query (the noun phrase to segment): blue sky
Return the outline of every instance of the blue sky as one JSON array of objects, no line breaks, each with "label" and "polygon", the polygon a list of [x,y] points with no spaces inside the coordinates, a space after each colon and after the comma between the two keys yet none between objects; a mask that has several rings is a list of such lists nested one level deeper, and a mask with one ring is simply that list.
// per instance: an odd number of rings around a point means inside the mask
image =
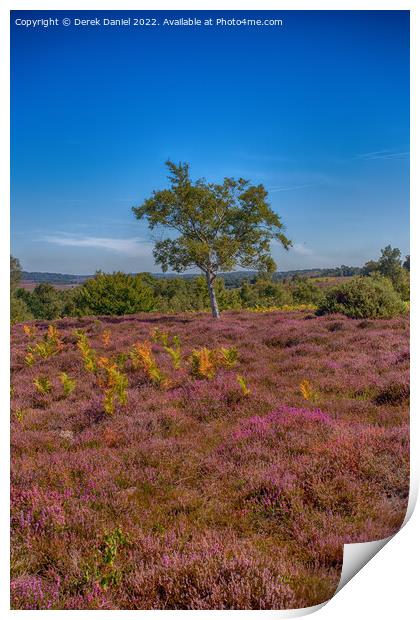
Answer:
[{"label": "blue sky", "polygon": [[[96,270],[159,271],[152,261],[153,242],[146,226],[135,220],[130,207],[141,203],[155,189],[166,187],[165,159],[190,162],[192,176],[217,181],[226,176],[241,176],[266,186],[272,207],[280,214],[295,245],[288,253],[275,246],[272,251],[280,270],[342,265],[361,265],[388,243],[409,253],[409,12],[400,11],[335,11],[223,12],[13,11],[12,16],[12,250],[27,270],[88,274]],[[74,27],[25,28],[14,25],[15,18],[76,17],[179,17],[183,15],[201,17],[282,18],[283,27]]]}]

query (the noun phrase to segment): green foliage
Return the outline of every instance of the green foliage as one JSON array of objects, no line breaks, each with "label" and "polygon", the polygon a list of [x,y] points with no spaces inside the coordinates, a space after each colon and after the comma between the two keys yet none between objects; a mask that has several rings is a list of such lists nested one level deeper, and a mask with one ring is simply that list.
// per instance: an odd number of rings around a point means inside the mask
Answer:
[{"label": "green foliage", "polygon": [[60,381],[63,387],[63,393],[65,397],[67,397],[75,390],[76,384],[75,380],[70,377],[67,373],[63,372],[61,372],[59,376]]},{"label": "green foliage", "polygon": [[116,365],[112,364],[105,368],[106,376],[106,380],[104,392],[104,411],[109,415],[114,415],[116,407],[118,403],[123,406],[127,403],[127,396],[128,380],[126,376],[118,369]]},{"label": "green foliage", "polygon": [[222,367],[228,369],[232,368],[237,365],[238,361],[238,352],[236,347],[232,347],[228,348],[224,347],[221,347],[215,351],[214,355],[215,361],[217,366]]},{"label": "green foliage", "polygon": [[76,330],[75,333],[77,340],[77,346],[81,353],[84,365],[85,370],[92,373],[96,371],[97,367],[97,358],[96,353],[90,346],[90,344],[86,335],[82,330]]},{"label": "green foliage", "polygon": [[313,304],[317,305],[320,301],[322,297],[322,292],[318,286],[312,282],[308,278],[294,277],[290,285],[290,289],[293,300],[293,304]]},{"label": "green foliage", "polygon": [[16,257],[10,256],[10,289],[12,293],[17,289],[21,281],[22,277],[22,270],[20,262]]},{"label": "green foliage", "polygon": [[390,280],[382,276],[377,275],[369,277],[356,277],[341,285],[328,290],[318,309],[318,314],[340,313],[353,318],[389,318],[395,316],[404,312],[404,305],[400,298],[394,289]]},{"label": "green foliage", "polygon": [[34,365],[35,361],[35,357],[33,353],[33,352],[30,351],[25,357],[24,360],[25,364],[30,367]]},{"label": "green foliage", "polygon": [[23,408],[19,408],[14,411],[14,414],[19,423],[22,423],[25,413],[25,412]]},{"label": "green foliage", "polygon": [[391,281],[394,275],[398,270],[401,266],[401,251],[397,248],[393,248],[389,245],[381,250],[381,256],[378,261],[378,270],[382,275],[391,279]]},{"label": "green foliage", "polygon": [[175,335],[171,337],[167,332],[163,332],[157,328],[152,332],[152,338],[153,342],[157,343],[162,345],[166,353],[170,356],[174,369],[179,369],[181,364],[182,358],[181,344],[179,336]]},{"label": "green foliage", "polygon": [[399,268],[395,270],[391,278],[392,283],[396,291],[400,296],[403,301],[409,301],[410,297],[410,277],[409,272],[400,265]]},{"label": "green foliage", "polygon": [[92,580],[98,583],[104,591],[119,584],[121,580],[122,574],[121,570],[114,565],[120,549],[131,543],[120,527],[116,527],[112,532],[106,534],[96,553],[92,564],[86,567],[84,579],[87,583]]},{"label": "green foliage", "polygon": [[34,379],[33,383],[35,387],[38,392],[44,395],[50,393],[52,389],[52,385],[48,377],[44,376],[39,376]]},{"label": "green foliage", "polygon": [[371,273],[379,272],[379,261],[370,260],[366,262],[361,271],[361,275],[366,276],[373,274]]},{"label": "green foliage", "polygon": [[50,284],[46,283],[41,283],[31,292],[24,289],[18,289],[17,294],[18,297],[25,302],[33,316],[37,319],[41,319],[52,320],[60,317],[63,307],[62,297],[61,296],[60,291]]},{"label": "green foliage", "polygon": [[381,255],[378,261],[368,261],[362,269],[362,275],[374,275],[377,273],[385,277],[389,278],[392,283],[395,290],[403,301],[409,301],[410,293],[410,282],[409,278],[410,264],[410,257],[406,255],[406,260],[402,264],[401,251],[397,248],[393,248],[389,245],[381,250]]},{"label": "green foliage", "polygon": [[16,293],[12,293],[11,297],[10,306],[10,320],[12,325],[30,320],[34,318],[34,317],[29,308],[23,299],[19,298]]},{"label": "green foliage", "polygon": [[270,242],[277,239],[287,250],[292,242],[283,234],[284,226],[280,218],[270,207],[267,200],[268,193],[262,185],[254,186],[244,179],[225,178],[222,184],[207,183],[203,178],[193,182],[190,177],[189,165],[185,163],[177,164],[166,161],[169,171],[170,189],[155,191],[141,206],[132,208],[137,219],[147,219],[150,229],[159,228],[178,232],[178,237],[159,240],[155,244],[154,257],[165,273],[169,268],[181,273],[190,268],[198,268],[205,274],[213,315],[217,319],[219,312],[214,285],[217,274],[221,271],[231,270],[237,266],[255,269],[268,274],[276,268],[270,253]]},{"label": "green foliage", "polygon": [[239,295],[241,300],[241,306],[244,308],[257,308],[280,307],[284,305],[290,305],[294,302],[290,290],[280,283],[264,279],[258,279],[254,285],[244,281],[239,291]]},{"label": "green foliage", "polygon": [[236,378],[241,389],[243,396],[248,396],[250,393],[251,392],[248,386],[247,385],[245,378],[242,375],[238,374],[237,374]]},{"label": "green foliage", "polygon": [[153,297],[153,290],[149,278],[142,274],[132,275],[116,272],[112,274],[106,274],[98,271],[94,278],[87,280],[75,293],[74,301],[79,315],[121,315],[142,312],[147,312],[153,309],[154,304]]}]

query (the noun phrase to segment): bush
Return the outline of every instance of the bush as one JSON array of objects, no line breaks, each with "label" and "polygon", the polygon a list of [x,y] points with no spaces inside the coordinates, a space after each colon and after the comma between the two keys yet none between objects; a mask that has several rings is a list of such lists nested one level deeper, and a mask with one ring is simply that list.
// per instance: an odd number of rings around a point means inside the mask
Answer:
[{"label": "bush", "polygon": [[319,304],[323,295],[320,287],[306,278],[295,277],[293,278],[290,286],[294,304]]},{"label": "bush", "polygon": [[392,282],[394,288],[403,301],[409,301],[410,297],[410,276],[408,271],[402,267],[398,267],[395,271],[390,278]]},{"label": "bush", "polygon": [[120,315],[151,311],[154,305],[153,290],[147,277],[141,274],[131,275],[120,272],[109,274],[98,272],[95,277],[86,281],[75,293],[74,301],[78,315]]},{"label": "bush", "polygon": [[293,304],[293,298],[289,289],[282,284],[267,280],[259,279],[255,284],[251,284],[245,281],[242,285],[239,291],[239,299],[243,308],[262,308],[279,307]]},{"label": "bush", "polygon": [[350,281],[329,290],[326,294],[324,300],[320,303],[318,314],[340,313],[352,318],[390,318],[404,312],[404,304],[394,289],[390,280],[381,276],[376,276],[372,277],[355,277]]},{"label": "bush", "polygon": [[27,305],[24,300],[13,294],[11,295],[10,310],[10,318],[11,324],[19,323],[24,322],[30,320],[34,318]]},{"label": "bush", "polygon": [[63,305],[62,301],[61,292],[55,287],[48,283],[42,283],[37,285],[33,291],[31,292],[24,289],[18,289],[17,295],[28,307],[33,316],[37,319],[53,320],[60,317],[61,315]]}]

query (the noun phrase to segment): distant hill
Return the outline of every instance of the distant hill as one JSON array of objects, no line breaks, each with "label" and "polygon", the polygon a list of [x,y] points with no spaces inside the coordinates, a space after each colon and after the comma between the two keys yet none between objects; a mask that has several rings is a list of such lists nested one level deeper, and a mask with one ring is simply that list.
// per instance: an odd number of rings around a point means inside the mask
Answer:
[{"label": "distant hill", "polygon": [[39,284],[39,283],[62,284],[80,284],[93,276],[66,274],[46,272],[32,272],[22,271],[22,282],[29,282]]},{"label": "distant hill", "polygon": [[[93,277],[93,275],[83,275],[67,274],[47,272],[34,272],[22,271],[22,283],[49,283],[55,285],[78,285]],[[349,267],[344,265],[336,268],[318,268],[299,270],[281,271],[274,273],[274,279],[277,280],[289,279],[295,276],[306,277],[336,277],[357,275],[360,271],[360,267]],[[220,274],[228,288],[233,288],[239,285],[244,280],[253,280],[257,274],[255,271],[235,271]],[[171,274],[154,273],[153,276],[157,278],[171,278],[180,277],[190,279],[197,276],[197,274]]]}]

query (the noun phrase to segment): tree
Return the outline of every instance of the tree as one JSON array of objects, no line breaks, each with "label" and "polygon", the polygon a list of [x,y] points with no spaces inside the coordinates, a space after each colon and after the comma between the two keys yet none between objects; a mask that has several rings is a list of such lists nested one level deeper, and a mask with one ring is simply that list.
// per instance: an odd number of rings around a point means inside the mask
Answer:
[{"label": "tree", "polygon": [[10,256],[10,286],[11,292],[15,291],[19,285],[22,277],[22,270],[20,262],[16,257]]},{"label": "tree", "polygon": [[63,305],[61,293],[56,287],[48,283],[41,283],[36,286],[32,292],[24,289],[18,289],[17,294],[18,298],[25,302],[33,316],[37,319],[41,319],[52,320],[60,317],[61,315]]},{"label": "tree", "polygon": [[366,276],[379,271],[379,261],[369,260],[370,261],[366,262],[361,271],[361,275]]},{"label": "tree", "polygon": [[225,178],[221,184],[208,183],[205,179],[190,180],[189,164],[166,161],[169,172],[170,188],[155,192],[138,207],[132,207],[137,220],[146,219],[150,229],[161,228],[165,231],[175,231],[179,236],[165,238],[156,242],[153,254],[156,261],[165,273],[170,268],[177,272],[182,272],[190,268],[198,268],[205,275],[213,318],[219,318],[220,314],[216,296],[215,283],[218,272],[233,270],[236,266],[268,272],[274,271],[276,267],[270,253],[270,241],[277,240],[287,250],[293,243],[283,234],[284,226],[280,218],[270,207],[267,201],[267,192],[262,185],[252,185],[244,179]]},{"label": "tree", "polygon": [[378,261],[379,267],[379,272],[383,275],[392,279],[397,274],[398,274],[401,268],[401,251],[397,248],[393,248],[389,245],[382,249],[381,250],[381,256]]},{"label": "tree", "polygon": [[367,275],[372,276],[376,273],[390,279],[396,291],[404,301],[408,301],[410,294],[409,269],[409,256],[406,257],[406,261],[402,265],[401,252],[398,248],[392,248],[390,244],[381,250],[381,255],[378,261],[368,261],[362,269],[362,275]]},{"label": "tree", "polygon": [[24,300],[19,298],[19,291],[24,290],[18,288],[22,278],[22,270],[20,260],[10,255],[10,320],[12,324],[23,322],[34,318],[30,310]]}]

